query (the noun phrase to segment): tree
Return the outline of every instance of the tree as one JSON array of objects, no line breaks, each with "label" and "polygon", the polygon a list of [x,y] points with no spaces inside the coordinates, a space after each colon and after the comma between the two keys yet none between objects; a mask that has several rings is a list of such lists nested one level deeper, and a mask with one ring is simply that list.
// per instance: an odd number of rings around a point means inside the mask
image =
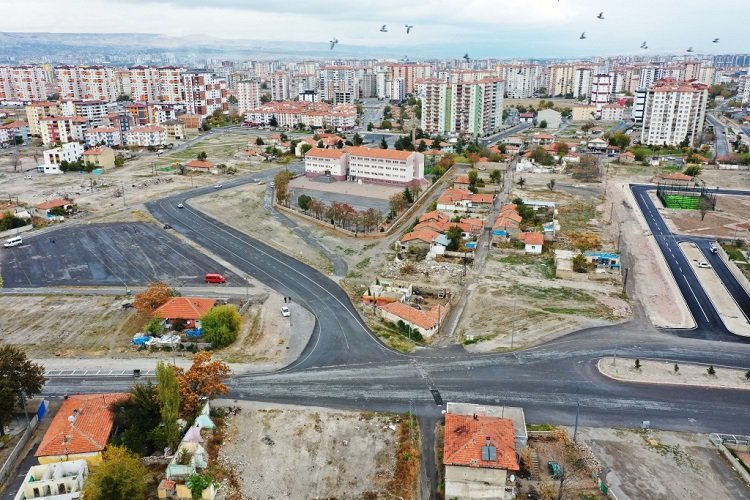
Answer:
[{"label": "tree", "polygon": [[462,229],[458,226],[452,226],[447,230],[446,236],[450,242],[446,250],[453,251],[457,251],[460,247],[461,240],[462,234]]},{"label": "tree", "polygon": [[272,115],[269,121],[269,126],[274,128],[277,127],[278,127],[278,121],[275,115]]},{"label": "tree", "polygon": [[710,202],[706,199],[705,198],[701,198],[699,204],[699,211],[701,215],[701,220],[703,221],[704,220],[707,213],[713,209]]},{"label": "tree", "polygon": [[205,161],[207,158],[207,153],[204,151],[200,151],[202,152],[198,153],[197,158],[198,160]]},{"label": "tree", "polygon": [[595,128],[595,125],[593,121],[588,121],[588,122],[581,126],[581,130],[585,132],[587,134],[591,129]]},{"label": "tree", "polygon": [[235,306],[227,304],[214,307],[201,319],[204,339],[212,344],[212,347],[217,348],[225,347],[233,342],[236,338],[241,326],[241,316]]},{"label": "tree", "polygon": [[267,103],[271,101],[272,99],[271,95],[267,93],[265,93],[261,95],[260,99],[261,103]]},{"label": "tree", "polygon": [[276,195],[276,202],[283,205],[287,205],[289,196],[288,189],[289,182],[291,178],[291,175],[287,170],[278,172],[274,178],[274,187]]},{"label": "tree", "polygon": [[307,212],[310,208],[310,204],[312,200],[312,198],[305,194],[303,194],[299,196],[297,201],[298,205],[303,211]]},{"label": "tree", "polygon": [[265,143],[263,139],[259,136],[256,139],[255,144],[258,146],[263,146]]},{"label": "tree", "polygon": [[587,273],[589,269],[588,263],[585,257],[582,253],[580,253],[573,257],[572,262],[574,272],[581,273]]},{"label": "tree", "polygon": [[640,370],[641,366],[640,360],[636,358],[634,364],[634,368],[638,370]]},{"label": "tree", "polygon": [[131,101],[131,96],[124,94],[120,94],[116,99],[117,102],[127,102]]},{"label": "tree", "polygon": [[676,363],[675,362],[673,369],[675,374],[678,374],[679,372],[679,365]]},{"label": "tree", "polygon": [[219,361],[212,360],[210,352],[202,351],[194,356],[192,366],[184,373],[180,367],[176,368],[180,385],[181,415],[185,418],[192,419],[197,413],[201,406],[201,398],[211,399],[219,394],[225,394],[229,391],[224,383],[231,371],[227,365]]},{"label": "tree", "polygon": [[388,149],[388,145],[384,137],[381,138],[380,148],[383,149]]},{"label": "tree", "polygon": [[684,174],[688,175],[692,177],[700,176],[702,172],[702,168],[698,165],[690,165],[684,170]]},{"label": "tree", "polygon": [[496,184],[500,184],[502,180],[502,172],[498,169],[494,169],[490,174],[490,180],[494,183]]},{"label": "tree", "polygon": [[517,185],[521,188],[523,188],[524,187],[526,182],[524,177],[520,177],[517,182]]},{"label": "tree", "polygon": [[114,166],[117,168],[123,167],[124,165],[124,157],[121,155],[119,154],[115,156],[114,162]]},{"label": "tree", "polygon": [[316,146],[321,149],[325,147],[324,143],[323,143],[322,139],[318,141]]},{"label": "tree", "polygon": [[46,381],[44,374],[44,368],[28,359],[26,353],[18,347],[11,345],[2,345],[0,349],[0,435],[4,435],[4,427],[10,422],[16,403],[34,396],[40,393]]},{"label": "tree", "polygon": [[309,144],[306,143],[301,146],[300,147],[300,151],[302,156],[304,157],[309,150],[313,148],[313,146]]},{"label": "tree", "polygon": [[408,207],[408,203],[404,196],[404,192],[396,193],[389,198],[389,203],[391,214],[394,217],[400,214],[404,210]]},{"label": "tree", "polygon": [[571,244],[576,248],[582,252],[588,251],[588,250],[601,248],[602,244],[601,237],[596,233],[589,231],[584,231],[582,232],[573,232],[569,237]]},{"label": "tree", "polygon": [[11,157],[11,163],[13,167],[15,173],[16,170],[17,172],[18,167],[20,164],[20,157],[18,153],[14,153]]},{"label": "tree", "polygon": [[608,144],[619,147],[623,151],[629,146],[631,141],[631,137],[627,134],[623,132],[617,132],[608,138]]},{"label": "tree", "polygon": [[367,124],[367,131],[369,132],[373,130],[373,125],[371,122]]},{"label": "tree", "polygon": [[229,103],[235,105],[233,104],[237,104],[237,99],[234,95],[230,95],[227,100],[228,100]]},{"label": "tree", "polygon": [[355,146],[360,146],[363,142],[363,138],[357,133],[355,133],[352,138],[352,145]]},{"label": "tree", "polygon": [[134,385],[129,392],[129,398],[113,403],[112,410],[116,419],[116,428],[122,431],[113,437],[113,444],[122,445],[138,455],[149,455],[157,449],[163,449],[166,444],[166,435],[160,425],[161,421],[161,410],[156,386],[148,380],[148,382]]},{"label": "tree", "polygon": [[473,169],[468,172],[469,187],[470,185],[470,187],[474,186],[475,187],[477,183],[478,177],[478,171],[474,169]]},{"label": "tree", "polygon": [[200,475],[198,473],[189,475],[186,479],[186,484],[190,490],[192,500],[201,500],[203,491],[211,485],[212,481],[208,478]]},{"label": "tree", "polygon": [[160,335],[163,331],[164,327],[164,323],[161,318],[153,317],[149,322],[144,329],[144,332],[153,335]]},{"label": "tree", "polygon": [[599,179],[600,175],[599,161],[594,155],[585,155],[580,158],[579,163],[572,163],[568,165],[568,170],[574,179],[586,182],[591,182]]},{"label": "tree", "polygon": [[536,163],[546,166],[554,165],[554,159],[550,153],[545,150],[542,146],[537,146],[532,152],[532,160]]},{"label": "tree", "polygon": [[750,370],[748,370],[747,372],[746,370],[745,376],[746,380],[750,380]]},{"label": "tree", "polygon": [[161,420],[165,433],[167,446],[175,452],[179,443],[179,425],[177,421],[179,417],[180,403],[180,390],[176,372],[172,366],[161,361],[157,364],[156,371]]},{"label": "tree", "polygon": [[550,191],[554,191],[555,186],[556,182],[555,179],[552,179],[547,183],[547,187]]},{"label": "tree", "polygon": [[544,129],[546,129],[548,126],[548,124],[546,120],[541,120],[541,122],[539,124],[539,128]]},{"label": "tree", "polygon": [[157,282],[151,284],[147,290],[136,295],[133,304],[137,311],[142,314],[149,315],[156,309],[168,301],[174,294],[173,290],[165,282]]},{"label": "tree", "polygon": [[707,374],[710,376],[715,376],[716,374],[716,372],[713,366],[714,365],[710,365],[707,370]]},{"label": "tree", "polygon": [[88,500],[128,500],[145,497],[146,482],[148,477],[148,469],[141,463],[140,458],[126,448],[118,446],[110,446],[103,452],[103,462],[91,471],[84,485],[84,497]]}]

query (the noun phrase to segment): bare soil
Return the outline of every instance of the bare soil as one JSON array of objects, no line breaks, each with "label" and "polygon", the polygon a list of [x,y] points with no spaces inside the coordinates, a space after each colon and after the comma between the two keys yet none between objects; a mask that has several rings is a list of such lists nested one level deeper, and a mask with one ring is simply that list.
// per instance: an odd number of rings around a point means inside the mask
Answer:
[{"label": "bare soil", "polygon": [[240,409],[229,422],[224,444],[220,451],[219,460],[239,472],[242,498],[264,499],[279,498],[390,498],[397,467],[402,420],[398,416],[290,406],[274,406],[250,402],[231,402],[234,406],[239,405]]},{"label": "bare soil", "polygon": [[700,211],[694,210],[666,210],[662,212],[665,220],[671,222],[670,227],[676,233],[719,238],[732,239],[738,238],[745,239],[750,239],[750,197],[744,196],[736,196],[722,195],[717,197],[716,211],[707,212],[702,221]]},{"label": "bare soil", "polygon": [[602,374],[620,381],[674,385],[683,385],[750,390],[750,381],[746,376],[749,370],[721,367],[714,367],[715,375],[708,375],[709,365],[683,363],[677,364],[679,370],[675,371],[675,362],[655,360],[639,360],[641,368],[635,368],[635,358],[602,358],[596,365]]}]

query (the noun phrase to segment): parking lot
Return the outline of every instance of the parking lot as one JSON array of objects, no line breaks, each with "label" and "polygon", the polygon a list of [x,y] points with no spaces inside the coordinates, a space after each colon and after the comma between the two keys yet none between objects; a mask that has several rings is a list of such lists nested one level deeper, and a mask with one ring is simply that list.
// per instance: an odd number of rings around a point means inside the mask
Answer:
[{"label": "parking lot", "polygon": [[298,198],[301,194],[306,194],[320,201],[330,205],[334,201],[348,204],[357,210],[366,210],[371,207],[384,213],[389,210],[389,199],[392,195],[403,191],[403,187],[372,184],[358,184],[353,182],[343,181],[325,182],[320,179],[314,179],[303,177],[299,177],[290,182],[290,197],[292,201],[296,205]]},{"label": "parking lot", "polygon": [[40,235],[25,237],[22,245],[0,251],[1,272],[4,288],[17,288],[67,286],[104,286],[145,285],[155,281],[164,281],[176,286],[195,285],[203,282],[204,273],[222,273],[229,283],[240,279],[228,270],[184,243],[165,230],[153,224],[143,223],[101,224],[73,225]]}]

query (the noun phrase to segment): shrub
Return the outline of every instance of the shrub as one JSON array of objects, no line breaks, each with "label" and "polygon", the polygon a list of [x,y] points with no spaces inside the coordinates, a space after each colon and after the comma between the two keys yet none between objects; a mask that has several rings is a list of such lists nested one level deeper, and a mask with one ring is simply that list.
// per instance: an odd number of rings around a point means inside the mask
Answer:
[{"label": "shrub", "polygon": [[206,341],[211,343],[213,347],[219,348],[224,347],[232,343],[236,338],[241,325],[241,316],[235,307],[231,305],[223,305],[212,308],[202,319],[203,336]]}]

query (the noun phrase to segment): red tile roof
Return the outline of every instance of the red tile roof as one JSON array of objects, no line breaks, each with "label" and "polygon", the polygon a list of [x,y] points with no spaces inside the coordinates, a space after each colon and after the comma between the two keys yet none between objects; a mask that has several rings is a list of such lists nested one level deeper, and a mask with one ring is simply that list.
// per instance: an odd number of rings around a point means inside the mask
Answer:
[{"label": "red tile roof", "polygon": [[[513,424],[511,420],[493,417],[460,415],[449,413],[445,415],[445,432],[443,456],[443,463],[446,465],[501,469],[516,471],[520,469],[516,457]],[[482,447],[488,444],[489,439],[489,445],[496,447],[496,460],[483,460],[482,453]]]},{"label": "red tile roof", "polygon": [[154,312],[154,316],[166,319],[173,319],[196,320],[202,318],[216,303],[215,299],[189,297],[175,297],[170,300],[158,308]]},{"label": "red tile roof", "polygon": [[339,149],[330,149],[320,148],[314,147],[305,154],[305,158],[306,157],[329,158],[338,159],[345,155],[347,152]]},{"label": "red tile roof", "polygon": [[[125,393],[74,395],[64,401],[60,409],[52,421],[37,450],[34,457],[40,457],[99,452],[105,449],[114,423],[115,415],[111,408],[112,404],[126,399],[130,396]],[[75,415],[75,420],[71,423],[69,418]]]},{"label": "red tile roof", "polygon": [[103,152],[103,148],[92,148],[90,149],[85,151],[84,154],[85,155],[101,155]]},{"label": "red tile roof", "polygon": [[62,199],[52,199],[54,200],[49,200],[36,205],[35,204],[35,208],[42,210],[46,209],[50,209],[72,204],[70,200]]},{"label": "red tile roof", "polygon": [[451,219],[446,214],[437,210],[433,210],[435,211],[428,212],[424,214],[419,218],[419,223],[424,222],[432,220],[441,221],[448,221]]},{"label": "red tile roof", "polygon": [[381,309],[401,318],[404,321],[425,329],[432,329],[438,324],[441,317],[445,317],[447,310],[445,306],[439,305],[435,306],[431,309],[427,310],[425,309],[419,310],[400,302],[392,302],[381,306]]},{"label": "red tile roof", "polygon": [[517,235],[517,238],[523,242],[528,245],[543,245],[544,241],[544,235],[539,232],[525,232]]},{"label": "red tile roof", "polygon": [[414,227],[414,232],[422,230],[429,230],[445,234],[454,224],[448,221],[430,220],[426,220],[428,221],[421,222]]},{"label": "red tile roof", "polygon": [[470,199],[473,203],[486,204],[490,204],[493,202],[494,196],[493,194],[481,194],[473,194]]},{"label": "red tile roof", "polygon": [[391,149],[369,148],[352,146],[344,149],[354,156],[359,156],[373,158],[377,158],[406,161],[415,152],[399,150]]},{"label": "red tile roof", "polygon": [[464,184],[468,185],[470,183],[468,175],[460,175],[455,178],[454,183],[455,184]]},{"label": "red tile roof", "polygon": [[431,244],[434,238],[440,234],[435,231],[430,229],[421,229],[405,234],[400,240],[402,244],[411,241],[417,240],[427,242],[425,243]]},{"label": "red tile roof", "polygon": [[20,121],[17,120],[0,126],[0,128],[5,129],[13,129],[27,126],[28,125],[26,122]]},{"label": "red tile roof", "polygon": [[192,160],[186,164],[186,167],[190,168],[211,169],[215,167],[215,164],[211,162],[202,160]]}]

